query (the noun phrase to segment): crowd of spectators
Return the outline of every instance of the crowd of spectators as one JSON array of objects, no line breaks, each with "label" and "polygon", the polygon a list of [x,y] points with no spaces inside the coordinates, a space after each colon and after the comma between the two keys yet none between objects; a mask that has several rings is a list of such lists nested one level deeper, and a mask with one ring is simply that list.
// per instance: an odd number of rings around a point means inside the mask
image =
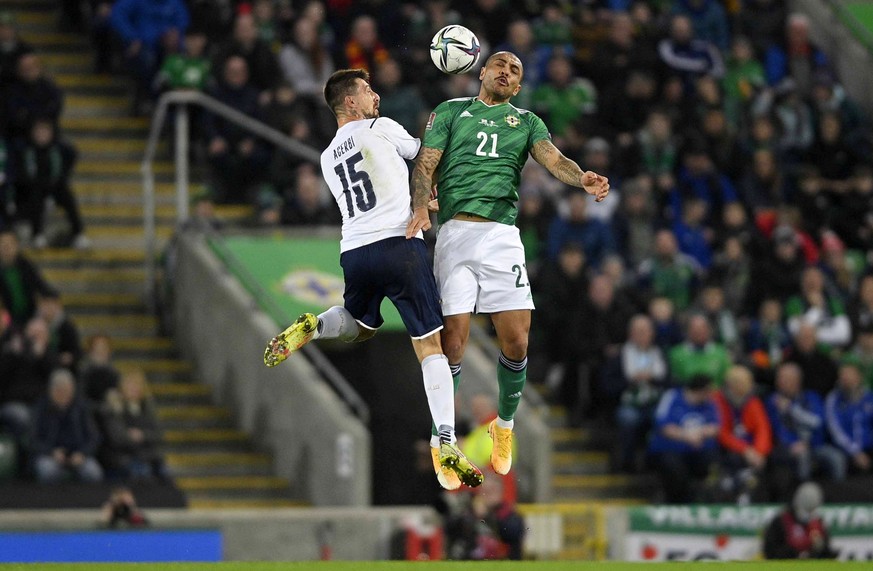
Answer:
[{"label": "crowd of spectators", "polygon": [[66,313],[59,293],[44,278],[39,270],[20,250],[18,237],[12,229],[0,230],[0,433],[9,436],[16,451],[8,475],[47,484],[69,480],[91,482],[109,480],[164,479],[166,475],[159,447],[161,435],[144,374],[138,370],[119,372],[112,363],[111,339],[103,335],[95,335],[87,341],[87,351],[83,352],[78,326]]},{"label": "crowd of spectators", "polygon": [[[429,63],[429,37],[444,24],[462,23],[478,34],[485,57],[499,48],[514,51],[525,64],[523,88],[514,103],[538,113],[550,127],[555,145],[582,166],[610,177],[610,199],[598,205],[577,189],[566,187],[531,162],[522,173],[519,220],[537,305],[531,338],[531,381],[544,383],[575,425],[598,415],[618,425],[614,469],[636,471],[646,462],[664,476],[666,501],[696,499],[695,479],[735,498],[785,499],[796,481],[870,473],[873,444],[873,275],[869,253],[873,244],[873,133],[869,119],[842,86],[832,63],[810,37],[810,21],[780,0],[583,1],[343,1],[119,0],[90,3],[98,66],[122,57],[138,76],[137,112],[164,89],[199,89],[319,150],[331,137],[335,126],[319,94],[326,78],[336,68],[363,67],[371,72],[382,112],[420,136],[429,110],[446,98],[476,95],[476,75],[445,76]],[[212,165],[213,200],[255,204],[261,224],[333,224],[338,216],[315,166],[285,154],[210,113],[201,113],[195,130],[204,163]]]},{"label": "crowd of spectators", "polygon": [[50,199],[64,210],[69,224],[71,239],[67,242],[80,249],[88,248],[91,244],[86,235],[76,199],[70,185],[70,178],[77,159],[76,149],[62,136],[59,121],[64,101],[63,92],[45,72],[39,55],[34,48],[21,38],[12,12],[0,10],[0,228],[19,226],[35,248],[44,248],[50,243],[45,226],[46,203]]}]

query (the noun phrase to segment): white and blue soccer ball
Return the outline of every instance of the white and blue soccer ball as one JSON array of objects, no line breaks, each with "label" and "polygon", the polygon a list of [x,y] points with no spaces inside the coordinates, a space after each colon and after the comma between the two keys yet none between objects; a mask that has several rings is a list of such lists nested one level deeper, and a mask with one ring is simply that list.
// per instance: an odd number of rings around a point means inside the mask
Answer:
[{"label": "white and blue soccer ball", "polygon": [[432,61],[442,72],[452,74],[462,74],[470,71],[477,62],[480,55],[480,43],[474,33],[467,28],[459,25],[450,25],[441,29],[434,35],[430,47],[430,53]]}]

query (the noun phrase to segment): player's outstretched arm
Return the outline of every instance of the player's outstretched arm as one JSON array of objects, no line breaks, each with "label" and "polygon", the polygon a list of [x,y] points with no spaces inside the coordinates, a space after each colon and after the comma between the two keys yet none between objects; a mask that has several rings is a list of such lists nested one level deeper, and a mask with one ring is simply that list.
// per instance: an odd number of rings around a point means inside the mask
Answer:
[{"label": "player's outstretched arm", "polygon": [[420,231],[428,230],[431,226],[428,204],[431,198],[431,190],[433,186],[433,176],[440,161],[443,151],[423,146],[416,160],[412,176],[412,201],[413,215],[407,227],[406,238],[411,239]]},{"label": "player's outstretched arm", "polygon": [[598,203],[608,196],[609,188],[608,179],[591,171],[583,171],[576,162],[566,157],[551,141],[544,139],[535,143],[531,150],[531,154],[536,161],[542,165],[555,177],[566,184],[582,188],[588,193],[595,196]]}]

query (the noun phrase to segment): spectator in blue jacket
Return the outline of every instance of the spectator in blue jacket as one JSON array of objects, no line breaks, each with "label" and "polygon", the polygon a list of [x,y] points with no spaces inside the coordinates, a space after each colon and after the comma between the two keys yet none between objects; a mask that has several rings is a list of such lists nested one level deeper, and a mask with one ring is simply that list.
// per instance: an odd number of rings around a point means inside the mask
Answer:
[{"label": "spectator in blue jacket", "polygon": [[812,43],[809,37],[810,22],[806,15],[799,13],[789,15],[786,26],[784,43],[774,43],[767,50],[765,57],[765,73],[769,85],[775,86],[789,76],[796,82],[800,95],[805,98],[811,94],[814,78],[817,72],[829,70],[829,64],[825,55],[819,48]]},{"label": "spectator in blue jacket", "polygon": [[712,380],[703,374],[690,379],[685,386],[667,391],[659,401],[655,414],[654,427],[648,450],[653,462],[657,466],[664,490],[666,503],[689,503],[696,500],[695,485],[707,477],[718,458],[718,448],[717,437],[720,427],[718,412],[711,393]]},{"label": "spectator in blue jacket", "polygon": [[846,459],[840,450],[825,442],[824,403],[815,391],[803,389],[802,369],[796,364],[788,362],[779,366],[776,373],[775,390],[766,402],[767,413],[772,427],[774,448],[770,458],[773,471],[773,487],[779,501],[788,498],[797,483],[809,480],[816,471],[831,481],[842,481],[846,474]]},{"label": "spectator in blue jacket", "polygon": [[569,242],[575,242],[581,246],[587,263],[591,268],[599,268],[600,264],[607,255],[615,253],[616,247],[611,227],[606,223],[590,216],[587,211],[588,195],[582,190],[573,188],[570,192],[567,200],[568,214],[566,218],[559,216],[555,218],[549,228],[547,254],[551,260],[556,261],[559,253],[564,245]]},{"label": "spectator in blue jacket", "polygon": [[721,78],[725,72],[724,62],[717,46],[703,39],[695,38],[691,20],[686,15],[674,15],[671,22],[669,36],[658,43],[658,52],[662,61],[672,73],[682,77],[685,93],[689,95],[694,94],[695,80],[704,75],[710,75],[716,78]]},{"label": "spectator in blue jacket", "polygon": [[68,369],[56,369],[51,375],[47,395],[37,404],[33,420],[33,431],[31,439],[31,448],[34,458],[37,481],[44,483],[56,483],[71,475],[85,482],[97,482],[102,480],[104,472],[94,457],[100,438],[89,409],[76,395],[75,378]]},{"label": "spectator in blue jacket", "polygon": [[691,21],[695,36],[712,43],[724,52],[728,50],[730,39],[730,32],[726,13],[720,2],[713,0],[678,0],[673,7],[673,12],[687,16]]},{"label": "spectator in blue jacket", "polygon": [[862,372],[856,364],[846,363],[840,367],[836,388],[828,394],[825,403],[826,420],[831,439],[842,451],[849,461],[850,471],[864,473],[873,472],[873,393],[863,385]]},{"label": "spectator in blue jacket", "polygon": [[119,0],[113,5],[110,19],[110,27],[121,39],[125,47],[125,55],[132,65],[138,81],[136,111],[144,112],[146,99],[150,92],[151,83],[160,65],[163,53],[168,46],[172,49],[178,48],[179,43],[190,22],[189,13],[184,0]]}]

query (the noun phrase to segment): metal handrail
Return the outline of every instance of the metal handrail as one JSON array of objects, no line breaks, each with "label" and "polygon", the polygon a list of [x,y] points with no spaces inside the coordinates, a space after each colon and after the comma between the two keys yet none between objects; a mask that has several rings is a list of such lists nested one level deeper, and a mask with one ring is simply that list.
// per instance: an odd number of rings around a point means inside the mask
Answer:
[{"label": "metal handrail", "polygon": [[175,158],[177,223],[185,222],[189,215],[189,179],[188,160],[190,126],[189,105],[196,105],[206,109],[268,141],[302,159],[319,163],[321,154],[315,149],[291,138],[283,133],[201,92],[180,90],[167,92],[160,97],[151,123],[149,135],[141,168],[143,179],[143,203],[145,246],[146,299],[149,304],[153,304],[157,257],[155,212],[156,206],[154,173],[152,166],[170,105],[178,105],[175,123]]},{"label": "metal handrail", "polygon": [[[207,230],[207,236],[210,244],[218,251],[219,255],[224,262],[237,276],[254,297],[262,309],[281,324],[291,323],[294,318],[285,311],[265,287],[251,273],[226,246],[223,236],[214,230]],[[301,352],[305,354],[311,363],[322,375],[328,382],[340,398],[363,424],[369,425],[370,417],[370,408],[354,388],[315,344],[310,343],[301,348]]]},{"label": "metal handrail", "polygon": [[[196,105],[204,108],[270,142],[296,156],[316,163],[320,162],[320,154],[317,150],[291,138],[279,131],[236,110],[203,93],[194,91],[171,91],[160,96],[152,121],[141,169],[143,177],[143,211],[144,215],[146,294],[147,303],[153,306],[157,259],[156,228],[156,203],[154,174],[152,166],[170,105],[176,105],[175,130],[176,213],[177,226],[189,218],[189,177],[188,160],[190,124],[189,105]],[[325,378],[339,396],[363,423],[368,424],[370,416],[369,408],[355,390],[319,349],[310,345],[302,349],[312,364]],[[283,322],[290,322],[290,317],[236,259],[227,249],[218,233],[212,233],[212,243],[221,250],[226,263],[232,266],[248,288],[257,292],[257,299],[273,318]]]}]

